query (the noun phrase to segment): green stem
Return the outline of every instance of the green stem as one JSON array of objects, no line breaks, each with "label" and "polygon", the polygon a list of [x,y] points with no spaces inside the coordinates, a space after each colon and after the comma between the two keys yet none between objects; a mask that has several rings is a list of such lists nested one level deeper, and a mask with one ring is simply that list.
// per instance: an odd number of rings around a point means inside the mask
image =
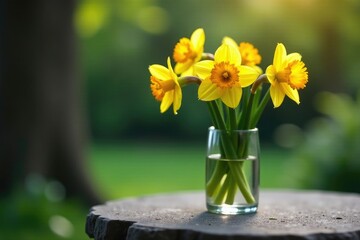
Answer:
[{"label": "green stem", "polygon": [[217,129],[226,130],[224,120],[219,110],[216,102],[214,101],[211,101],[207,102],[209,107],[212,118],[215,125],[215,128]]},{"label": "green stem", "polygon": [[229,174],[225,174],[225,179],[214,200],[214,203],[219,205],[224,203],[225,202],[229,187],[230,181],[231,176]]},{"label": "green stem", "polygon": [[254,98],[254,94],[251,93],[249,99],[248,104],[245,110],[244,124],[244,128],[241,128],[246,130],[249,129],[250,125],[250,121],[251,117],[252,107]]},{"label": "green stem", "polygon": [[270,98],[270,88],[269,88],[263,98],[255,112],[251,120],[250,127],[253,128],[256,126]]},{"label": "green stem", "polygon": [[[214,170],[210,179],[207,183],[206,186],[206,191],[208,195],[209,196],[214,197],[218,192],[217,190],[222,188],[221,181],[222,177],[228,172],[228,168],[227,165],[220,161],[216,161],[216,164]],[[224,126],[223,119],[218,108],[218,104],[214,101],[209,101],[211,102],[207,102],[208,107],[213,121],[213,123],[216,129],[225,129]],[[221,150],[222,153],[225,150]],[[223,153],[220,154],[223,155]]]},{"label": "green stem", "polygon": [[[228,174],[228,178],[230,178],[230,182],[229,182],[227,194],[226,203],[234,202],[236,191],[237,189],[231,169],[230,172]],[[229,108],[229,115],[230,127],[230,131],[236,130],[237,128],[237,114],[234,108]],[[237,134],[230,134],[229,138],[230,137],[231,138],[233,146],[237,146],[238,144],[238,138]]]},{"label": "green stem", "polygon": [[[251,113],[254,113],[258,107],[262,96],[262,85],[260,85],[254,94],[255,95],[254,98],[251,111],[253,112]],[[254,128],[253,126],[252,128]]]},{"label": "green stem", "polygon": [[229,108],[229,112],[230,126],[230,130],[236,130],[237,128],[237,118],[235,109],[231,108]]},{"label": "green stem", "polygon": [[215,108],[214,102],[207,102],[208,104],[207,103],[209,110],[214,126],[217,129],[219,129],[220,125],[219,118],[216,114],[215,111],[214,107]]},{"label": "green stem", "polygon": [[238,162],[229,161],[228,164],[229,164],[232,175],[235,176],[234,179],[236,182],[244,198],[249,204],[254,203],[255,203],[255,200],[249,188],[249,186],[245,175],[242,168],[243,164],[239,164]]},{"label": "green stem", "polygon": [[240,115],[242,115],[237,119],[239,119],[238,128],[239,129],[244,129],[244,124],[245,120],[244,116],[246,115],[246,112],[248,104],[250,91],[243,91],[243,95],[240,103],[242,111],[240,111]]},{"label": "green stem", "polygon": [[237,189],[237,185],[233,177],[229,174],[230,179],[229,183],[228,192],[226,198],[225,203],[230,205],[234,203],[234,201]]},{"label": "green stem", "polygon": [[[212,175],[211,179],[218,179],[226,174],[233,179],[243,195],[245,200],[249,203],[254,203],[255,200],[251,193],[250,188],[245,175],[242,168],[243,162],[229,161],[227,164],[230,169],[225,171],[221,166],[215,167],[216,171],[214,173],[214,178]],[[229,134],[230,133],[224,132],[221,139],[222,158],[231,159],[238,159],[239,157],[236,149],[237,145]],[[229,187],[230,183],[225,181],[221,186],[221,181],[219,181],[219,186],[215,184],[215,180],[213,180],[207,184],[211,187],[206,188],[208,192],[212,192],[215,196],[211,196],[218,200],[220,199],[224,199],[225,193],[229,191]],[[222,130],[226,130],[226,125],[216,102],[214,101],[208,102],[210,112],[214,123],[216,128]],[[234,130],[236,129],[236,113],[234,109],[230,109],[229,113],[230,121],[230,125],[235,127]],[[230,192],[230,196],[236,193],[234,192]],[[218,192],[214,191],[220,187],[220,189]],[[231,199],[227,199],[226,201],[231,201]]]},{"label": "green stem", "polygon": [[213,172],[211,177],[207,183],[206,184],[206,190],[208,195],[211,196],[215,193],[217,188],[218,188],[224,173],[228,172],[228,168],[226,164],[222,164],[222,162],[218,161],[217,160],[217,164],[216,164]]}]

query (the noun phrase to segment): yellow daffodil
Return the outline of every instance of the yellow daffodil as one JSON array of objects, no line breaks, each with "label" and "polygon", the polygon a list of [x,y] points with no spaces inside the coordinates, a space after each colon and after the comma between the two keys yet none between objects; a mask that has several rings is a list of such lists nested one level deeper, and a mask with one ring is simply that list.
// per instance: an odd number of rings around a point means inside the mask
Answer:
[{"label": "yellow daffodil", "polygon": [[232,45],[227,44],[223,44],[215,51],[214,60],[204,60],[194,65],[194,71],[196,75],[203,79],[199,87],[198,92],[199,99],[205,101],[211,101],[220,98],[224,103],[226,105],[231,108],[236,108],[241,100],[242,92],[242,88],[250,85],[255,81],[259,74],[256,70],[248,66],[241,65],[241,56],[237,48]]},{"label": "yellow daffodil", "polygon": [[260,54],[259,53],[257,48],[255,48],[253,44],[246,42],[240,42],[239,45],[231,38],[229,37],[224,37],[223,42],[236,47],[239,49],[242,59],[242,65],[250,66],[254,66],[260,64],[261,60],[262,59]]},{"label": "yellow daffodil", "polygon": [[[176,63],[175,68],[175,72],[178,74],[184,73],[184,72],[189,70],[193,65],[201,59],[204,50],[205,36],[204,30],[201,28],[195,30],[192,34],[190,38],[181,38],[174,48],[173,57]],[[192,71],[189,73],[192,74]]]},{"label": "yellow daffodil", "polygon": [[241,42],[239,45],[239,50],[241,54],[243,63],[241,64],[249,66],[254,66],[260,64],[261,60],[261,57],[259,53],[258,54],[258,49],[254,47],[251,43],[245,42]]},{"label": "yellow daffodil", "polygon": [[270,94],[274,107],[279,107],[282,103],[286,95],[298,104],[300,103],[298,89],[303,89],[306,85],[308,81],[308,73],[306,68],[304,62],[301,61],[301,54],[295,53],[287,54],[285,46],[283,44],[279,43],[276,48],[273,60],[273,64],[267,67],[266,72],[267,77],[271,85],[270,88]]},{"label": "yellow daffodil", "polygon": [[242,59],[242,65],[250,66],[251,67],[258,71],[259,75],[263,73],[263,70],[256,64],[260,64],[261,60],[262,59],[260,54],[258,53],[258,49],[254,47],[251,43],[244,42],[240,42],[238,45],[232,38],[228,37],[224,37],[222,42],[233,46],[236,47],[239,51],[241,55]]},{"label": "yellow daffodil", "polygon": [[152,93],[156,100],[161,101],[160,108],[161,113],[164,113],[173,103],[173,110],[175,115],[181,106],[182,94],[181,88],[178,82],[177,76],[174,72],[170,61],[170,57],[168,57],[167,62],[168,68],[161,65],[155,64],[150,66],[149,70],[151,74],[150,80],[151,82],[150,86]]}]

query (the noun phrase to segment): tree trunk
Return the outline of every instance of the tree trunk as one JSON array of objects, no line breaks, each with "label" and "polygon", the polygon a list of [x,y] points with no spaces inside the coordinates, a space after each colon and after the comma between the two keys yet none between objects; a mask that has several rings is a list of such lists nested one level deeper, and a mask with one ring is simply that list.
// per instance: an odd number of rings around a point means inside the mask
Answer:
[{"label": "tree trunk", "polygon": [[22,184],[28,174],[34,173],[39,174],[49,179],[59,180],[65,187],[67,196],[79,196],[89,205],[101,202],[90,183],[84,164],[85,128],[80,97],[80,83],[76,66],[76,44],[73,26],[73,15],[75,7],[75,1],[69,0],[35,0],[31,1],[11,0],[4,0],[1,5],[3,5],[1,24],[1,48],[0,113],[0,193],[8,193],[17,184]]}]

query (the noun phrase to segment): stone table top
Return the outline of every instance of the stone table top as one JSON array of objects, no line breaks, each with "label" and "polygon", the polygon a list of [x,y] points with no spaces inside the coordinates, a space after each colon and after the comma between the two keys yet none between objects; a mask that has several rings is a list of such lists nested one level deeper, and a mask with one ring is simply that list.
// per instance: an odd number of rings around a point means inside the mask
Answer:
[{"label": "stone table top", "polygon": [[282,190],[261,190],[258,212],[254,214],[244,215],[219,215],[206,212],[205,204],[205,192],[183,192],[153,195],[133,198],[127,198],[108,202],[103,205],[94,206],[88,214],[86,224],[86,232],[88,236],[97,240],[108,239],[140,240],[145,239],[163,240],[167,239],[182,240],[203,240],[207,239],[211,240],[264,239],[270,238],[275,239],[360,239],[360,194],[316,191]]}]

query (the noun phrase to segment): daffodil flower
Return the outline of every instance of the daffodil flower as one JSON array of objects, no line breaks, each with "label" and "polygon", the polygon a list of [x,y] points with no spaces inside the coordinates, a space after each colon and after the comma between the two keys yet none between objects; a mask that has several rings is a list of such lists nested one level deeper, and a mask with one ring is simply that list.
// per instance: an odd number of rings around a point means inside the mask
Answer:
[{"label": "daffodil flower", "polygon": [[267,77],[271,85],[270,88],[270,94],[274,107],[279,107],[282,103],[286,95],[298,104],[300,103],[298,89],[303,89],[306,85],[308,81],[308,73],[306,68],[304,62],[301,61],[301,54],[295,53],[287,54],[285,46],[283,44],[279,43],[276,48],[273,60],[273,64],[267,67],[266,72]]},{"label": "daffodil flower", "polygon": [[[198,28],[191,34],[190,38],[182,37],[175,46],[172,56],[176,64],[173,70],[169,56],[167,60],[167,67],[156,64],[150,66],[150,87],[154,98],[160,102],[160,112],[164,113],[173,105],[174,115],[180,109],[182,98],[182,87],[192,84],[198,84],[198,99],[207,102],[214,127],[221,130],[226,130],[226,134],[221,134],[221,145],[217,153],[224,159],[242,159],[246,157],[248,144],[230,133],[234,130],[246,130],[255,128],[268,102],[272,99],[274,107],[280,107],[286,95],[298,104],[300,103],[298,90],[305,88],[308,81],[308,73],[299,53],[287,54],[284,45],[279,43],[276,47],[272,65],[268,66],[265,75],[259,65],[262,59],[257,48],[246,42],[237,43],[231,37],[224,37],[221,45],[214,54],[204,52],[205,34],[203,28]],[[207,203],[214,207],[224,204],[233,205],[234,209],[238,207],[237,192],[241,192],[243,201],[252,207],[257,205],[257,194],[253,190],[247,179],[244,161],[218,161],[207,183],[206,188],[207,199],[212,199]],[[269,87],[264,94],[263,87],[264,82]]]},{"label": "daffodil flower", "polygon": [[260,64],[261,60],[262,59],[260,54],[259,53],[257,48],[255,48],[253,44],[246,42],[240,42],[238,45],[232,38],[228,37],[224,37],[223,39],[223,43],[225,43],[231,45],[238,48],[240,52],[242,59],[242,65],[251,66],[255,66],[259,64]]},{"label": "daffodil flower", "polygon": [[194,71],[196,75],[203,79],[198,90],[198,96],[200,100],[207,101],[211,101],[220,98],[224,104],[231,108],[235,108],[238,106],[242,96],[242,88],[249,86],[255,81],[259,74],[256,70],[248,66],[241,65],[241,55],[237,48],[228,44],[223,44],[215,51],[214,60],[204,60],[194,65]]},{"label": "daffodil flower", "polygon": [[201,59],[204,50],[205,36],[204,30],[201,28],[195,30],[192,34],[190,38],[181,38],[175,46],[173,53],[173,57],[176,63],[175,68],[175,73],[180,74],[186,72],[192,75],[191,67],[197,62]]},{"label": "daffodil flower", "polygon": [[167,62],[168,68],[161,65],[155,64],[150,66],[149,70],[151,74],[150,80],[151,82],[150,86],[152,93],[156,100],[161,101],[160,108],[160,112],[163,113],[168,110],[172,103],[173,105],[173,110],[175,115],[179,109],[181,105],[182,98],[182,94],[181,87],[178,81],[177,75],[175,74],[171,65],[170,57],[168,57]]}]

